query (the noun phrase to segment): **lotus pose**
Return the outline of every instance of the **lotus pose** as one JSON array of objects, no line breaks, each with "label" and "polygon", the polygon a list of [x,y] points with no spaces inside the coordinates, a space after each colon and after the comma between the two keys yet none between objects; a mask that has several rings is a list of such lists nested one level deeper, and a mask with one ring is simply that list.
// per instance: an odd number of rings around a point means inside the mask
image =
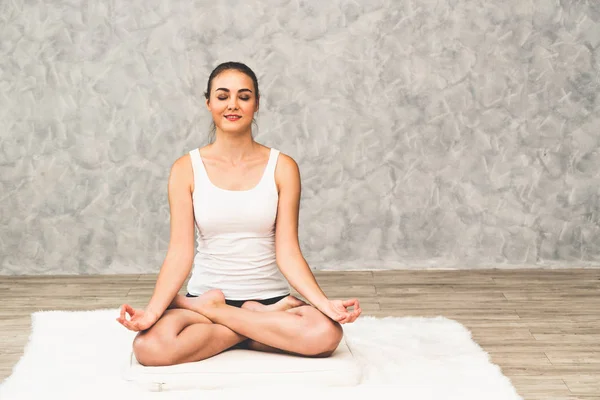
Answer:
[{"label": "lotus pose", "polygon": [[[193,149],[173,163],[168,182],[168,196],[170,208],[170,243],[151,298],[145,309],[133,309],[129,304],[122,304],[117,321],[130,330],[139,331],[133,342],[133,351],[138,361],[145,366],[169,365],[202,360],[232,348],[240,348],[313,357],[328,357],[336,349],[343,335],[341,324],[354,322],[361,313],[358,299],[330,300],[324,294],[301,253],[298,241],[298,223],[301,186],[298,165],[291,157],[255,142],[252,136],[251,124],[259,107],[259,95],[257,79],[253,71],[242,63],[228,62],[220,65],[211,72],[205,94],[207,107],[212,115],[216,140],[205,147]],[[290,283],[311,305],[290,295]],[[177,294],[191,271],[193,275],[189,278],[186,296]],[[194,235],[196,226],[198,230],[197,251],[194,256]]]}]

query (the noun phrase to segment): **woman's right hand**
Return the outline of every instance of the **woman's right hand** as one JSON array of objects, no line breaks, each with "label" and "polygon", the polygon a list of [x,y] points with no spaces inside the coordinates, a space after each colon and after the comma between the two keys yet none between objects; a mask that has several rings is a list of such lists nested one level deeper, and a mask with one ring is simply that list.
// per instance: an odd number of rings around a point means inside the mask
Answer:
[{"label": "woman's right hand", "polygon": [[[133,331],[138,331],[145,330],[151,327],[160,317],[154,313],[150,311],[138,309],[134,309],[127,304],[123,304],[120,309],[120,316],[116,320],[127,328]],[[127,321],[126,313],[130,315],[131,319]]]}]

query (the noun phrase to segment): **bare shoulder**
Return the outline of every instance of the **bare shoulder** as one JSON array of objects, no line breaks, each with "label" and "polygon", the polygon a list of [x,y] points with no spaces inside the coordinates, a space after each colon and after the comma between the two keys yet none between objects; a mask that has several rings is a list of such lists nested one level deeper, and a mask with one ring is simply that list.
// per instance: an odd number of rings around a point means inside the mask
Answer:
[{"label": "bare shoulder", "polygon": [[169,184],[178,186],[188,188],[190,193],[194,192],[193,191],[193,169],[190,154],[186,153],[174,161],[170,171]]},{"label": "bare shoulder", "polygon": [[276,166],[275,175],[275,179],[278,191],[280,192],[283,182],[287,183],[294,182],[300,178],[299,167],[295,160],[290,156],[280,151],[277,162]]},{"label": "bare shoulder", "polygon": [[287,171],[291,170],[298,169],[298,166],[295,160],[290,156],[282,152],[280,152],[278,159],[277,166],[278,170],[280,168],[283,170]]}]

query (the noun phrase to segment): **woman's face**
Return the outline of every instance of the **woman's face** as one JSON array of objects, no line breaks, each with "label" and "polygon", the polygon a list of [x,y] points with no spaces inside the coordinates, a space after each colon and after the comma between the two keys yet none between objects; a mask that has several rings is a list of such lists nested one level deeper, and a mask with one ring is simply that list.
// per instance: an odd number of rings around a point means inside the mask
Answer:
[{"label": "woman's face", "polygon": [[[216,127],[222,131],[234,131],[238,132],[242,131],[251,130],[251,125],[254,114],[258,109],[258,104],[256,100],[255,90],[252,79],[245,74],[235,70],[228,70],[221,73],[213,79],[211,87],[210,99],[206,103],[208,108],[212,114]],[[226,119],[226,115],[236,115],[242,117],[232,120]]]}]

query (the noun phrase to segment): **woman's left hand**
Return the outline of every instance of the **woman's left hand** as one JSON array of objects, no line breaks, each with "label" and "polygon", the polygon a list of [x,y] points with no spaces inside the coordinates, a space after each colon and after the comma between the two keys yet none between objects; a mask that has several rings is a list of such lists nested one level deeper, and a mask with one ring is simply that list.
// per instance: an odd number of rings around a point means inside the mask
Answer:
[{"label": "woman's left hand", "polygon": [[[361,309],[359,303],[357,299],[352,299],[350,300],[329,300],[322,305],[318,309],[323,313],[333,320],[341,324],[350,323],[356,320],[361,313]],[[348,311],[347,308],[351,306],[355,306],[353,311]]]}]

